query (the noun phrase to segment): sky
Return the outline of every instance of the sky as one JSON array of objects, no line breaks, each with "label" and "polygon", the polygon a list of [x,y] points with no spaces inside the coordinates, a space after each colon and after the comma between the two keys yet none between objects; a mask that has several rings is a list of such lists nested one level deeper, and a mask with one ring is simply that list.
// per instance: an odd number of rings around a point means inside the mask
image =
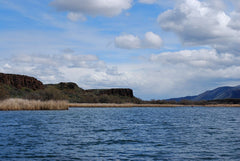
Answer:
[{"label": "sky", "polygon": [[147,100],[152,99],[164,99],[198,94],[207,90],[222,86],[233,86],[240,85],[240,0],[234,0],[106,0],[43,0],[39,1],[33,0],[0,0],[0,72],[33,76],[45,83],[75,82],[82,88],[86,89],[101,88],[132,88],[136,97]]}]

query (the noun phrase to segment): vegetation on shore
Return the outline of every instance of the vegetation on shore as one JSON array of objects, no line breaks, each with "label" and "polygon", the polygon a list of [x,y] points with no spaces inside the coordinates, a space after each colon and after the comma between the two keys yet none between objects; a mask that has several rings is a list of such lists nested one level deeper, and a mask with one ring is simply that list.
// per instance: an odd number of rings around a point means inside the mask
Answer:
[{"label": "vegetation on shore", "polygon": [[240,99],[218,99],[216,100],[202,100],[200,101],[186,100],[177,101],[173,100],[156,100],[146,101],[142,101],[143,104],[167,104],[178,105],[201,106],[207,106],[224,105],[228,104],[231,105],[236,105],[236,106],[240,105]]},{"label": "vegetation on shore", "polygon": [[8,99],[0,101],[0,111],[17,110],[68,110],[69,106],[68,102],[66,101],[55,101],[51,100],[47,101],[33,100],[20,99],[14,98],[10,98],[12,99]]},{"label": "vegetation on shore", "polygon": [[[226,99],[216,100],[204,101],[206,100],[199,101],[183,100],[179,101],[171,100],[153,100],[145,101],[135,97],[122,96],[118,95],[99,94],[94,91],[87,92],[77,86],[71,88],[64,86],[64,87],[60,84],[45,85],[45,89],[34,90],[27,88],[16,89],[15,87],[10,86],[1,84],[0,87],[0,100],[3,100],[11,98],[19,98],[29,100],[33,100],[48,101],[52,100],[54,101],[67,100],[71,103],[84,103],[95,104],[102,103],[107,104],[105,103],[114,104],[149,104],[170,105],[168,104],[175,105],[200,105],[205,106],[205,105],[228,104],[240,104],[240,99]],[[63,85],[69,85],[68,83]]]},{"label": "vegetation on shore", "polygon": [[105,107],[103,108],[108,107],[120,108],[137,107],[181,107],[185,105],[171,104],[142,104],[126,103],[121,104],[111,103],[69,103],[69,107],[81,107],[85,108],[86,107],[91,107],[89,108],[94,107],[92,108],[99,107]]},{"label": "vegetation on shore", "polygon": [[[22,109],[16,106],[25,106],[21,108],[32,109],[49,109],[58,108],[58,103],[62,101],[62,100],[66,100],[71,103],[76,103],[81,104],[85,103],[89,106],[93,106],[94,107],[99,106],[99,104],[104,104],[104,106],[117,106],[114,104],[125,106],[128,104],[136,107],[136,104],[143,107],[151,106],[161,107],[170,105],[175,107],[181,105],[186,106],[210,106],[232,104],[238,106],[240,103],[240,86],[234,87],[226,87],[218,88],[214,90],[205,92],[198,96],[205,99],[192,99],[195,97],[185,97],[173,99],[165,100],[155,100],[145,101],[135,97],[132,90],[128,88],[102,89],[97,89],[85,90],[81,88],[75,83],[70,82],[66,83],[50,84],[44,84],[36,79],[32,77],[21,75],[8,74],[0,73],[0,96],[1,104],[2,109]],[[57,107],[53,107],[51,103],[56,105]],[[223,98],[217,100],[214,98]],[[220,97],[220,95],[224,95],[224,97]],[[9,99],[11,98],[15,98],[15,100]],[[39,104],[40,101],[42,105],[37,105]],[[50,104],[48,105],[43,105],[44,104]],[[22,102],[27,102],[25,104]],[[27,105],[32,104],[34,105]]]},{"label": "vegetation on shore", "polygon": [[86,108],[109,108],[121,108],[138,107],[147,107],[145,108],[152,107],[240,107],[240,104],[212,104],[198,105],[188,104],[190,105],[176,104],[138,104],[126,103],[122,104],[106,103],[75,103],[71,103],[70,102],[69,107]]},{"label": "vegetation on shore", "polygon": [[98,90],[84,90],[73,83],[61,83],[57,84],[53,84],[45,85],[45,89],[33,90],[25,87],[18,89],[12,86],[7,85],[3,84],[0,84],[0,100],[2,100],[10,98],[19,98],[33,100],[39,100],[43,101],[54,100],[67,100],[72,103],[119,103],[117,104],[126,103],[141,103],[141,100],[135,97],[124,96],[117,94],[110,94],[100,93],[100,94],[96,92]]}]

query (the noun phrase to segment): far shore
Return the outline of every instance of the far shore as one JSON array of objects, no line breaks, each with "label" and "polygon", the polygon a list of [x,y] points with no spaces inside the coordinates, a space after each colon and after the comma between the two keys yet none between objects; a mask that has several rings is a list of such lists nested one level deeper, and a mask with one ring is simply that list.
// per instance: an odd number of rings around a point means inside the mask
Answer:
[{"label": "far shore", "polygon": [[120,108],[137,107],[240,107],[240,104],[217,104],[199,105],[190,105],[172,104],[138,104],[126,103],[122,104],[110,103],[69,103],[69,107],[72,108],[95,108],[97,107],[102,108],[106,107],[111,108]]},{"label": "far shore", "polygon": [[143,104],[125,103],[121,104],[113,103],[69,103],[66,101],[57,101],[52,100],[48,101],[33,100],[19,99],[15,98],[13,99],[8,99],[0,101],[0,111],[4,111],[23,110],[67,110],[70,108],[129,108],[140,107],[144,108],[153,107],[163,107],[161,108],[167,107],[171,108],[178,107],[240,107],[240,104],[210,104],[202,105],[186,104],[188,105],[180,104]]}]

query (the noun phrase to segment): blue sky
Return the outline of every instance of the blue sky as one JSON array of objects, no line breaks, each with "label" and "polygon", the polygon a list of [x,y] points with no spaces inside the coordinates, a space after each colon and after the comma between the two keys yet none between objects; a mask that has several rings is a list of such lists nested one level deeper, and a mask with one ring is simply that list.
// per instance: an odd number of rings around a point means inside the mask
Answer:
[{"label": "blue sky", "polygon": [[97,88],[133,88],[135,96],[145,99],[162,99],[197,94],[209,89],[227,85],[232,86],[240,84],[240,1],[236,0],[157,0],[45,0],[38,1],[32,0],[0,0],[0,72],[21,74],[34,76],[44,83],[75,82],[81,87],[86,89]]}]

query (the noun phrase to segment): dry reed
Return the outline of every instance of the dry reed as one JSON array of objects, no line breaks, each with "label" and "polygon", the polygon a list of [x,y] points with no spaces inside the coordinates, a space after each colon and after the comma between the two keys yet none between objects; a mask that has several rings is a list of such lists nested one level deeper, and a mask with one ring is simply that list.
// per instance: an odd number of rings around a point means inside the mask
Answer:
[{"label": "dry reed", "polygon": [[22,99],[14,98],[15,99],[11,98],[12,99],[8,99],[1,101],[0,102],[0,110],[4,111],[13,110],[68,110],[69,106],[67,101],[55,101],[51,100],[49,101],[31,100]]},{"label": "dry reed", "polygon": [[71,103],[70,102],[69,107],[117,107],[121,108],[136,107],[181,107],[185,105],[169,104],[141,104],[125,103],[121,104],[109,103]]},{"label": "dry reed", "polygon": [[112,107],[117,108],[117,107],[121,108],[136,107],[240,107],[240,104],[215,104],[197,105],[190,105],[172,104],[139,104],[127,103],[123,104],[107,103],[71,103],[70,102],[69,107],[76,107],[83,108],[87,107],[91,108],[91,107],[95,108],[96,107]]}]

